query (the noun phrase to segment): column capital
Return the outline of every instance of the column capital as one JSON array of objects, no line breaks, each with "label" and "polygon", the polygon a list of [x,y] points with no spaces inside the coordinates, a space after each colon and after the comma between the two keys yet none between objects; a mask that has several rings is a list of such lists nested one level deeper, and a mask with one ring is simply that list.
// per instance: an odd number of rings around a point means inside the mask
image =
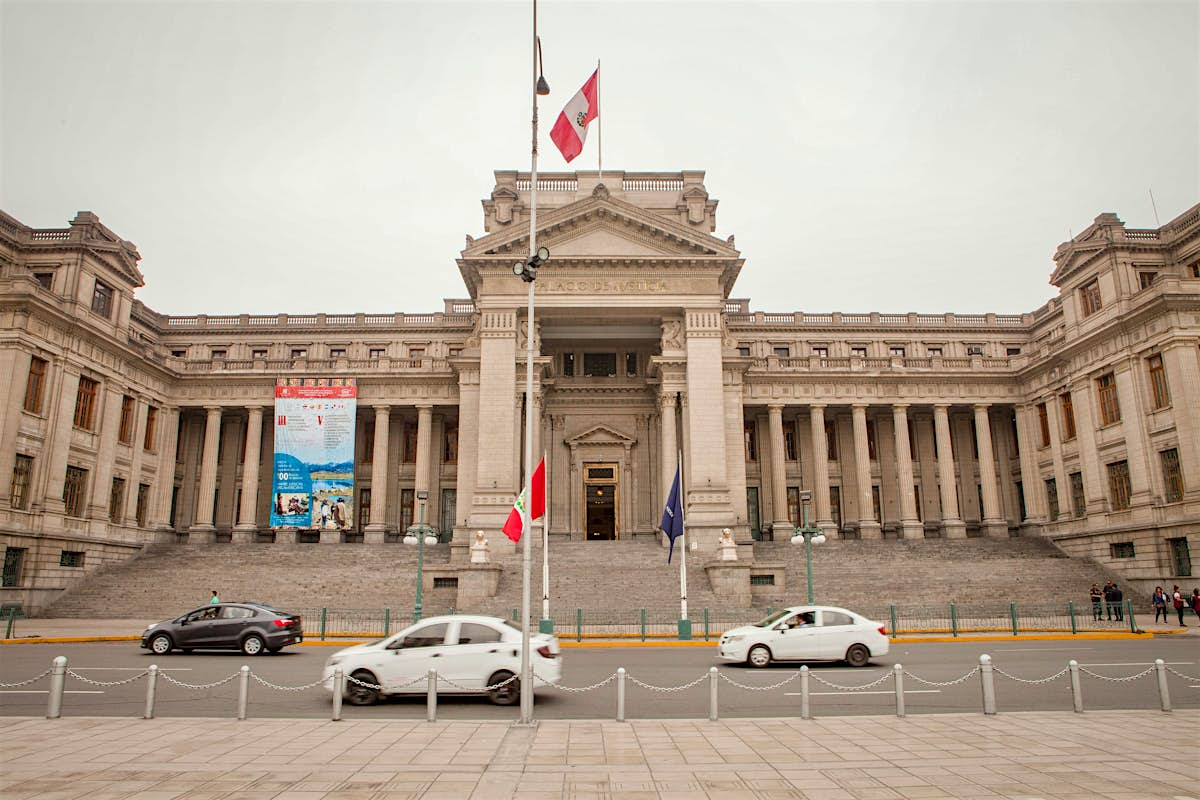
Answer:
[{"label": "column capital", "polygon": [[851,404],[852,410],[856,412],[862,410],[864,413],[870,404],[861,402],[856,402]]},{"label": "column capital", "polygon": [[248,412],[252,414],[256,413],[260,414],[264,413],[264,405],[248,405],[244,407]]},{"label": "column capital", "polygon": [[907,403],[893,403],[892,408],[894,412],[902,412],[906,413],[911,406]]},{"label": "column capital", "polygon": [[978,402],[973,404],[973,409],[978,412],[979,411],[986,411],[990,409],[993,404],[989,403]]},{"label": "column capital", "polygon": [[815,403],[809,403],[808,406],[810,410],[817,410],[824,411],[828,407],[828,403],[819,402]]},{"label": "column capital", "polygon": [[223,410],[223,407],[218,405],[205,405],[204,407],[208,415],[211,416],[215,414],[221,414]]},{"label": "column capital", "polygon": [[391,410],[392,406],[389,404],[375,404],[371,407],[373,407],[375,411],[377,416],[384,414],[389,414]]},{"label": "column capital", "polygon": [[414,403],[415,408],[419,411],[427,411],[431,412],[434,406],[434,403],[420,403]]},{"label": "column capital", "polygon": [[939,411],[948,412],[952,404],[948,403],[936,403],[932,404],[935,411]]},{"label": "column capital", "polygon": [[768,404],[768,410],[772,413],[782,413],[783,409],[784,409],[786,404],[781,402],[774,402]]}]

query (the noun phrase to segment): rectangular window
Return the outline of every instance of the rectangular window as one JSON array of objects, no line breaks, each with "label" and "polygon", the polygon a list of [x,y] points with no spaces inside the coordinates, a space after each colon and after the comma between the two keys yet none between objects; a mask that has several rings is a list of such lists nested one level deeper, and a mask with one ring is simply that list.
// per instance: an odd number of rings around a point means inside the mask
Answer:
[{"label": "rectangular window", "polygon": [[260,349],[252,349],[251,356],[252,354],[252,359],[259,360],[267,359],[268,351],[265,349],[258,348]]},{"label": "rectangular window", "polygon": [[371,490],[368,488],[363,488],[359,492],[358,524],[360,528],[364,527],[370,523],[371,503]]},{"label": "rectangular window", "polygon": [[754,422],[747,422],[744,426],[745,458],[748,461],[757,461],[756,429]]},{"label": "rectangular window", "polygon": [[794,421],[790,420],[783,421],[783,436],[785,456],[785,460],[790,461],[797,461],[796,432],[796,426]]},{"label": "rectangular window", "polygon": [[1138,271],[1138,280],[1139,290],[1144,290],[1150,288],[1157,276],[1158,272],[1148,271]]},{"label": "rectangular window", "polygon": [[773,354],[780,358],[790,358],[790,348],[787,346],[773,346]]},{"label": "rectangular window", "polygon": [[1021,353],[1021,348],[1009,346],[1010,347],[1006,347],[1006,356],[1010,357],[1019,356]]},{"label": "rectangular window", "polygon": [[157,419],[157,408],[153,406],[149,406],[147,410],[147,418],[143,446],[144,450],[153,450],[154,448],[156,423]]},{"label": "rectangular window", "polygon": [[41,412],[42,406],[46,373],[48,362],[35,356],[31,360],[28,376],[24,404],[25,411],[36,414]]},{"label": "rectangular window", "polygon": [[228,353],[227,349],[212,349],[210,352],[210,356],[212,360],[226,360]]},{"label": "rectangular window", "polygon": [[1063,427],[1063,438],[1065,442],[1076,438],[1076,429],[1073,408],[1072,396],[1069,391],[1059,395]]},{"label": "rectangular window", "polygon": [[360,451],[360,463],[370,463],[373,459],[373,455],[375,439],[375,421],[367,421],[363,427],[363,445]]},{"label": "rectangular window", "polygon": [[73,551],[63,550],[60,554],[60,567],[82,568],[84,565],[84,551]]},{"label": "rectangular window", "polygon": [[1173,573],[1178,576],[1189,577],[1192,575],[1190,552],[1187,537],[1169,538],[1167,542],[1170,549],[1172,560],[1174,566]]},{"label": "rectangular window", "polygon": [[829,356],[829,352],[828,347],[822,346],[814,346],[811,353],[818,358],[823,359],[827,359]]},{"label": "rectangular window", "polygon": [[91,308],[94,312],[107,319],[111,316],[113,303],[113,289],[97,279],[95,284]]},{"label": "rectangular window", "polygon": [[939,357],[939,358],[943,356],[943,347],[929,347],[927,350],[927,355],[932,358],[933,357]]},{"label": "rectangular window", "polygon": [[983,345],[977,344],[968,344],[966,347],[967,356],[983,356],[984,352]]},{"label": "rectangular window", "polygon": [[869,460],[878,460],[874,420],[867,418],[866,426],[868,454]]},{"label": "rectangular window", "polygon": [[416,463],[417,440],[418,434],[417,425],[410,423],[403,424],[402,455],[401,463]]},{"label": "rectangular window", "polygon": [[457,463],[458,439],[458,430],[457,426],[447,424],[444,429],[443,460],[444,463]]},{"label": "rectangular window", "polygon": [[737,345],[737,353],[739,357],[750,357],[751,353],[751,348],[747,345]]},{"label": "rectangular window", "polygon": [[292,348],[290,352],[291,353],[290,357],[293,359],[303,359],[307,358],[307,348]]},{"label": "rectangular window", "polygon": [[35,280],[40,284],[43,289],[52,290],[54,274],[53,272],[38,272],[34,274]]},{"label": "rectangular window", "polygon": [[1072,510],[1074,518],[1080,518],[1086,516],[1086,503],[1083,480],[1081,472],[1075,472],[1068,475],[1070,484],[1072,503]]},{"label": "rectangular window", "polygon": [[1130,508],[1131,490],[1128,462],[1123,460],[1107,465],[1110,499],[1114,512]]},{"label": "rectangular window", "polygon": [[1188,271],[1191,278],[1200,278],[1200,261],[1198,261],[1189,265]]},{"label": "rectangular window", "polygon": [[638,362],[637,353],[625,353],[625,373],[627,377],[633,377],[638,375]]},{"label": "rectangular window", "polygon": [[867,355],[867,348],[865,347],[855,346],[850,348],[850,356],[853,357],[865,358]]},{"label": "rectangular window", "polygon": [[370,359],[377,359],[385,357],[385,348],[376,348],[372,347],[374,348],[369,348],[368,354]]},{"label": "rectangular window", "polygon": [[835,529],[839,531],[842,529],[842,515],[840,495],[840,486],[831,485],[829,489],[831,518]]},{"label": "rectangular window", "polygon": [[882,523],[881,510],[881,500],[880,487],[877,485],[872,485],[872,495],[873,513],[875,521],[878,523]]},{"label": "rectangular window", "polygon": [[1121,417],[1118,400],[1115,378],[1112,372],[1099,377],[1096,381],[1099,399],[1102,425],[1109,425],[1120,421]]},{"label": "rectangular window", "polygon": [[405,532],[415,523],[414,509],[415,501],[415,493],[414,489],[404,488],[401,491],[400,503],[401,525],[400,531]]},{"label": "rectangular window", "polygon": [[330,358],[341,358],[345,357],[347,352],[345,348],[330,348],[329,352]]},{"label": "rectangular window", "polygon": [[563,362],[562,369],[563,375],[566,377],[574,377],[575,373],[575,360],[574,353],[570,352],[561,354]]},{"label": "rectangular window", "polygon": [[136,505],[136,522],[139,527],[144,528],[147,522],[150,491],[150,485],[142,483],[138,485]]},{"label": "rectangular window", "polygon": [[754,539],[761,539],[762,535],[758,487],[751,486],[746,488],[748,523],[751,534]]},{"label": "rectangular window", "polygon": [[787,497],[788,518],[794,527],[798,527],[802,524],[799,491],[799,487],[789,486],[786,491]]},{"label": "rectangular window", "polygon": [[1038,416],[1040,436],[1040,447],[1047,447],[1050,443],[1050,432],[1048,422],[1048,414],[1047,403],[1038,403],[1036,407]]},{"label": "rectangular window", "polygon": [[591,377],[616,377],[616,353],[584,353],[583,363],[584,367],[584,376]]},{"label": "rectangular window", "polygon": [[77,517],[83,516],[87,475],[87,470],[69,465],[66,469],[63,498],[67,515]]},{"label": "rectangular window", "polygon": [[1172,448],[1160,452],[1160,459],[1164,482],[1164,500],[1168,503],[1180,502],[1183,498],[1183,481],[1178,449]]},{"label": "rectangular window", "polygon": [[94,423],[95,407],[98,391],[98,382],[89,378],[81,377],[79,381],[74,417],[74,426],[90,431]]},{"label": "rectangular window", "polygon": [[118,477],[113,477],[110,493],[109,516],[110,522],[118,524],[122,521],[123,515],[123,507],[125,495],[125,479]]},{"label": "rectangular window", "polygon": [[836,424],[833,420],[825,420],[825,432],[827,448],[827,458],[830,462],[838,460]]},{"label": "rectangular window", "polygon": [[1155,354],[1146,359],[1152,391],[1154,408],[1159,409],[1167,407],[1170,401],[1166,377],[1161,354]]},{"label": "rectangular window", "polygon": [[27,510],[29,501],[29,489],[32,475],[33,457],[28,455],[17,454],[12,477],[10,496],[10,502],[11,508],[19,510]]},{"label": "rectangular window", "polygon": [[889,348],[889,355],[894,358],[897,357],[902,358],[906,356],[906,348],[902,346],[893,346]]},{"label": "rectangular window", "polygon": [[1094,278],[1079,289],[1079,295],[1082,314],[1085,318],[1099,311],[1102,307],[1100,292],[1098,283],[1098,279]]},{"label": "rectangular window", "polygon": [[1059,505],[1056,481],[1055,478],[1045,479],[1045,486],[1049,521],[1056,521],[1059,516]]},{"label": "rectangular window", "polygon": [[425,356],[425,347],[409,347],[408,358],[413,361],[418,365]]},{"label": "rectangular window", "polygon": [[2,576],[0,576],[0,586],[10,587],[19,586],[22,578],[24,556],[26,552],[26,548],[17,548],[9,546],[5,548]]},{"label": "rectangular window", "polygon": [[135,402],[134,398],[126,395],[122,399],[118,437],[119,442],[123,444],[130,444],[133,438],[133,423],[135,406]]},{"label": "rectangular window", "polygon": [[440,509],[440,529],[442,541],[448,541],[452,536],[455,524],[457,501],[457,494],[456,489],[449,488],[441,490]]},{"label": "rectangular window", "polygon": [[1129,559],[1135,557],[1135,547],[1133,542],[1115,542],[1110,544],[1110,557],[1114,559]]},{"label": "rectangular window", "polygon": [[169,351],[173,358],[185,358],[187,351],[184,349],[173,349]]}]

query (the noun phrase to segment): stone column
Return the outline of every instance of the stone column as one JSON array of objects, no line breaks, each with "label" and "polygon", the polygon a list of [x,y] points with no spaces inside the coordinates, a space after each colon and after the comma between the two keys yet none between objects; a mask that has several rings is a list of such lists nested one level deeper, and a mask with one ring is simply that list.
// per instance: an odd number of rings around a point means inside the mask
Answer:
[{"label": "stone column", "polygon": [[895,404],[893,408],[893,419],[898,489],[900,498],[901,524],[900,535],[902,539],[924,539],[924,526],[918,518],[915,498],[913,469],[908,431],[907,404]]},{"label": "stone column", "polygon": [[[432,461],[432,404],[417,404],[418,424],[415,461],[414,492],[419,493],[423,491],[429,493],[431,487]],[[431,503],[427,500],[424,504],[425,522],[429,526],[432,522],[429,517]],[[414,525],[420,522],[421,505],[418,499],[413,520]],[[422,531],[416,535],[423,535]]]},{"label": "stone column", "polygon": [[988,404],[975,404],[974,408],[976,439],[983,503],[981,526],[985,535],[996,537],[1008,537],[1007,523],[1001,513],[996,472],[996,465],[993,451]]},{"label": "stone column", "polygon": [[216,493],[217,461],[222,410],[216,406],[208,406],[205,429],[195,521],[189,530],[189,543],[212,543],[215,539],[215,529],[213,515],[213,506]]},{"label": "stone column", "polygon": [[660,394],[659,399],[662,446],[661,447],[661,466],[662,488],[661,502],[657,505],[664,508],[675,476],[680,453],[678,448],[676,424],[676,393],[673,391]]},{"label": "stone column", "polygon": [[[111,488],[116,452],[117,438],[123,398],[122,392],[107,388],[100,394],[103,404],[96,416],[99,421],[100,427],[96,460],[91,489],[88,516],[95,520],[107,522],[109,514],[108,506],[111,496]],[[126,479],[126,489],[133,478],[129,475]],[[123,519],[117,518],[117,524],[121,523]],[[122,508],[122,517],[126,511]]]},{"label": "stone column", "polygon": [[859,525],[860,537],[864,539],[882,539],[880,523],[874,518],[872,482],[870,466],[866,414],[866,404],[856,403],[852,407],[855,460],[855,472],[857,488]]},{"label": "stone column", "polygon": [[[1180,341],[1166,346],[1162,352],[1164,366],[1171,402],[1175,410],[1172,415],[1177,429],[1180,443],[1177,449],[1182,475],[1184,500],[1190,502],[1200,498],[1200,415],[1196,414],[1193,398],[1200,398],[1200,350],[1192,342]],[[1153,470],[1161,476],[1161,457],[1157,451],[1152,456]],[[1155,493],[1165,492],[1160,480],[1155,489]]]},{"label": "stone column", "polygon": [[375,435],[373,449],[371,491],[370,521],[364,529],[364,543],[383,544],[386,534],[385,512],[387,503],[389,423],[391,407],[387,405],[375,405]]},{"label": "stone column", "polygon": [[253,543],[257,525],[256,520],[258,504],[263,408],[259,406],[248,406],[245,456],[242,468],[242,490],[239,514],[239,521],[234,528],[232,542]]},{"label": "stone column", "polygon": [[776,533],[775,538],[781,540],[792,535],[793,523],[788,513],[786,483],[786,458],[782,417],[783,404],[773,403],[769,407],[770,457],[772,497],[772,529]]},{"label": "stone column", "polygon": [[942,535],[946,538],[966,538],[966,528],[959,515],[953,452],[949,424],[949,404],[935,404],[934,415],[938,471],[940,485],[942,512]]},{"label": "stone column", "polygon": [[827,445],[824,414],[825,406],[821,404],[812,404],[810,408],[810,425],[813,455],[812,459],[814,480],[813,490],[815,511],[815,523],[826,536],[833,537],[838,533],[834,526],[831,511]]},{"label": "stone column", "polygon": [[684,476],[688,491],[685,502],[687,522],[687,547],[696,545],[701,552],[714,550],[720,529],[736,525],[730,493],[728,458],[724,425],[726,417],[723,358],[723,306],[687,309],[685,332],[687,394],[683,410],[686,421],[684,433],[689,461]]},{"label": "stone column", "polygon": [[1150,444],[1146,428],[1148,407],[1144,400],[1146,394],[1138,390],[1137,382],[1150,380],[1142,357],[1134,355],[1130,359],[1125,368],[1116,367],[1114,375],[1119,396],[1125,400],[1122,410],[1121,426],[1123,430],[1130,484],[1130,507],[1150,506],[1153,494],[1162,495],[1161,479],[1153,480],[1151,476],[1161,474],[1161,469],[1150,461]]},{"label": "stone column", "polygon": [[125,488],[126,496],[123,509],[124,523],[130,527],[137,528],[137,511],[136,504],[138,488],[141,482],[142,467],[145,451],[146,416],[148,412],[149,404],[135,400],[135,405],[133,438],[131,443],[130,466]]},{"label": "stone column", "polygon": [[[11,482],[17,454],[17,439],[23,412],[27,382],[31,364],[31,355],[15,350],[2,350],[0,354],[0,374],[10,376],[8,389],[0,393],[0,507],[7,509],[11,506]],[[42,396],[43,412],[48,398],[48,374],[43,378]],[[26,487],[26,509],[31,505],[32,475],[30,485]],[[23,375],[26,381],[20,380]]]},{"label": "stone column", "polygon": [[47,428],[48,448],[44,447],[42,453],[48,453],[44,500],[45,511],[61,515],[66,512],[63,497],[69,449],[73,428],[74,410],[79,386],[80,374],[67,370],[64,365],[59,367],[62,375],[57,396],[52,392],[48,394],[47,401],[55,403]]},{"label": "stone column", "polygon": [[[1035,411],[1027,404],[1023,404],[1015,408],[1023,496],[1025,505],[1026,519],[1021,522],[1026,525],[1040,525],[1047,520],[1047,511],[1045,499],[1045,486],[1037,466],[1036,452],[1036,444],[1033,437],[1031,419]],[[1056,491],[1058,491],[1060,516],[1063,508],[1062,503],[1065,481],[1056,476]]]},{"label": "stone column", "polygon": [[[1084,487],[1085,515],[1101,515],[1107,512],[1107,480],[1101,465],[1097,445],[1097,432],[1100,428],[1098,411],[1093,415],[1095,388],[1091,379],[1084,377],[1071,389],[1075,414],[1080,467]],[[1070,500],[1071,494],[1069,485],[1065,496]],[[1060,507],[1063,495],[1060,490]]]},{"label": "stone column", "polygon": [[162,444],[160,446],[159,461],[156,473],[155,504],[152,513],[152,526],[155,530],[154,540],[158,543],[173,543],[176,539],[175,532],[170,523],[170,516],[173,494],[177,455],[178,434],[180,414],[178,409],[163,406],[160,410]]}]

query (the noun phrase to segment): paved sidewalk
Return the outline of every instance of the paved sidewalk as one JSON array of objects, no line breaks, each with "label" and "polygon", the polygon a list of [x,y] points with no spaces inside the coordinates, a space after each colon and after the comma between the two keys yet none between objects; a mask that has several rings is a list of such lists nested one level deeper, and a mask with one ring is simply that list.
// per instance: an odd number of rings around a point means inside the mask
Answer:
[{"label": "paved sidewalk", "polygon": [[381,800],[594,798],[598,800],[790,798],[800,800],[1200,800],[1199,710],[1182,711],[1032,712],[987,716],[976,714],[722,720],[544,721],[528,727],[499,722],[380,721],[62,718],[0,718],[0,796],[7,800],[65,798],[179,800]]}]

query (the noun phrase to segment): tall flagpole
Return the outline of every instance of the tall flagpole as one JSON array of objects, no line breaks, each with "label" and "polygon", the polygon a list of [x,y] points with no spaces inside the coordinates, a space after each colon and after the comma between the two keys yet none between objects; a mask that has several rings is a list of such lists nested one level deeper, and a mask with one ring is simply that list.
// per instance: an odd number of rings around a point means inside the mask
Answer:
[{"label": "tall flagpole", "polygon": [[[533,704],[533,686],[530,632],[531,524],[532,486],[533,362],[534,320],[534,281],[529,279],[527,298],[524,481],[526,501],[521,511],[523,536],[522,547],[522,639],[520,688],[520,724],[527,725],[532,724]],[[530,255],[536,254],[538,123],[538,49],[536,0],[533,1],[532,62],[532,124],[529,248]]]},{"label": "tall flagpole", "polygon": [[[543,520],[543,564],[542,587],[543,594],[542,611],[542,619],[538,629],[543,633],[553,633],[552,622],[550,617],[549,592],[548,532],[550,525],[550,505],[549,480],[547,479],[547,490],[546,505]],[[550,465],[546,462],[545,467],[546,474],[550,474]],[[543,462],[547,461],[548,455],[544,449],[543,456]]]},{"label": "tall flagpole", "polygon": [[680,479],[680,507],[682,532],[680,538],[682,540],[681,555],[680,580],[681,608],[680,624],[682,629],[684,621],[688,619],[687,598],[686,555],[687,551],[686,528],[686,514],[684,510],[686,506],[686,493],[685,489],[686,483],[682,470],[682,450],[678,451]]}]

